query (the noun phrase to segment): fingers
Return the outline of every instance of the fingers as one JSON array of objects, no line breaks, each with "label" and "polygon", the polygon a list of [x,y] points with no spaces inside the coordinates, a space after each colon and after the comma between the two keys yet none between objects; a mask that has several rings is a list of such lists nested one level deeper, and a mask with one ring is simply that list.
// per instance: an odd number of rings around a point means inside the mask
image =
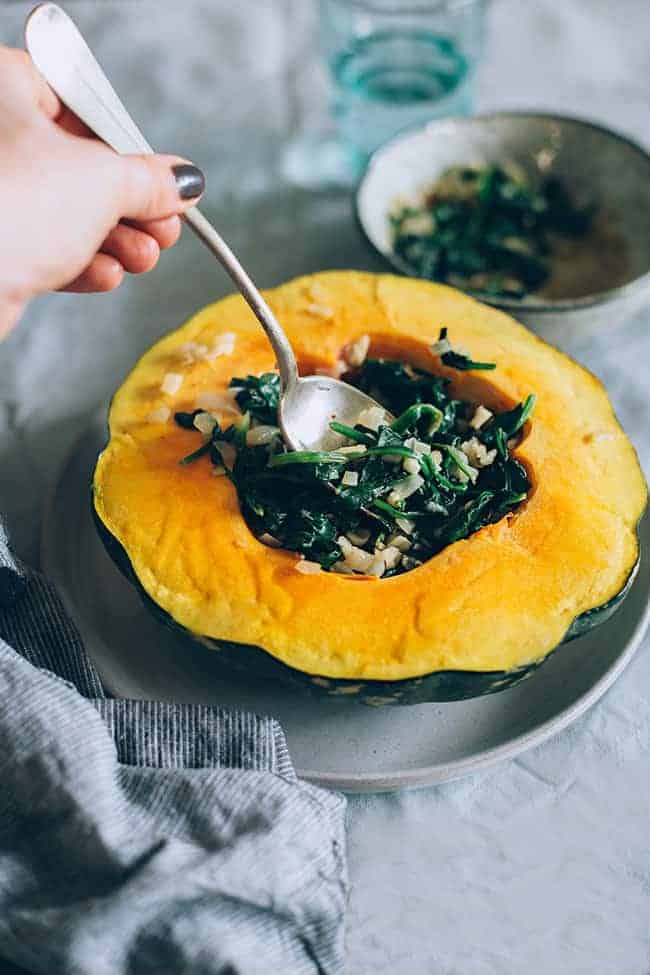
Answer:
[{"label": "fingers", "polygon": [[118,204],[121,216],[138,221],[154,221],[183,212],[197,202],[205,189],[205,179],[199,168],[175,156],[152,155],[148,156],[121,156],[121,179]]},{"label": "fingers", "polygon": [[124,224],[140,230],[152,237],[158,244],[160,250],[165,250],[173,246],[178,240],[181,234],[182,223],[178,215],[160,219],[161,220],[143,221],[133,221],[125,220]]},{"label": "fingers", "polygon": [[144,273],[153,269],[157,263],[160,255],[160,248],[156,239],[142,230],[119,223],[109,234],[101,247],[101,252],[115,258],[127,272],[135,274]]},{"label": "fingers", "polygon": [[77,278],[62,290],[78,292],[104,292],[113,290],[121,284],[125,271],[134,274],[146,273],[154,268],[160,256],[160,249],[172,246],[180,233],[180,221],[177,216],[157,221],[150,221],[133,226],[122,223],[113,228],[103,243],[100,250],[91,263]]},{"label": "fingers", "polygon": [[118,260],[108,254],[98,253],[87,267],[78,277],[60,290],[71,292],[83,293],[112,291],[120,285],[124,275],[124,270]]}]

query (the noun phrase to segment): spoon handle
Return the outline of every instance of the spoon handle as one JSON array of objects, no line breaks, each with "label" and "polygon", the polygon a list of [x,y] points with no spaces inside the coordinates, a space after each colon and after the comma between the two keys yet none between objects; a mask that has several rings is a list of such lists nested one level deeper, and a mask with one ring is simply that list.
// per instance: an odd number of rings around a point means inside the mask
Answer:
[{"label": "spoon handle", "polygon": [[[108,145],[120,154],[152,154],[153,150],[144,137],[123,105],[72,19],[57,4],[48,2],[36,6],[28,17],[25,28],[26,47],[37,68],[64,104]],[[251,308],[265,331],[276,355],[283,388],[295,381],[298,375],[296,360],[285,333],[262,295],[229,247],[199,209],[194,207],[184,213],[185,221],[219,261]]]}]

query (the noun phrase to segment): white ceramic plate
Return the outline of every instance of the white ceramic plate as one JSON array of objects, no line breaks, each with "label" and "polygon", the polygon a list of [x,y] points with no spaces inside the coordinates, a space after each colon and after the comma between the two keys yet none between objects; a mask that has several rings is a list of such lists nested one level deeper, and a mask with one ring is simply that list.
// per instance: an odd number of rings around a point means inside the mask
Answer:
[{"label": "white ceramic plate", "polygon": [[146,611],[135,591],[110,561],[96,532],[90,510],[90,486],[95,460],[104,440],[103,423],[97,422],[76,446],[64,464],[51,496],[44,522],[42,545],[42,566],[58,586],[107,688],[115,695],[143,699],[163,699],[240,707],[274,715],[283,725],[299,776],[335,789],[364,792],[422,786],[462,776],[514,756],[564,728],[601,697],[626,666],[639,645],[647,623],[650,582],[650,520],[646,517],[642,531],[642,564],[630,594],[614,618],[590,634],[564,646],[530,679],[510,690],[470,701],[375,709],[352,702],[320,702],[267,683],[244,683],[223,674],[210,650],[184,644]]}]

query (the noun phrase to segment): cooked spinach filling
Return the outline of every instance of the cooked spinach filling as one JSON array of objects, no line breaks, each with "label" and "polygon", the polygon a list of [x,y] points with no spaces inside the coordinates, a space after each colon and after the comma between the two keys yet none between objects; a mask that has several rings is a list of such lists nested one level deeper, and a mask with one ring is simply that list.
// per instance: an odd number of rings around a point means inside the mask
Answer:
[{"label": "cooked spinach filling", "polygon": [[551,177],[538,185],[497,165],[483,167],[453,167],[446,171],[425,197],[421,206],[401,206],[390,216],[394,250],[415,274],[426,279],[445,282],[493,296],[520,298],[542,286],[550,275],[549,262],[553,248],[553,234],[577,238],[587,234],[594,208],[577,207],[570,199],[562,183]]},{"label": "cooked spinach filling", "polygon": [[[510,454],[535,402],[532,394],[511,410],[494,414],[483,405],[455,399],[449,394],[449,380],[392,360],[368,359],[346,378],[380,402],[396,418],[390,423],[381,409],[370,408],[352,428],[333,421],[332,428],[344,438],[340,447],[326,451],[288,451],[276,424],[281,381],[276,373],[233,378],[230,384],[243,415],[239,421],[223,429],[207,411],[174,414],[177,425],[203,433],[204,443],[180,462],[187,465],[207,455],[216,472],[228,476],[235,485],[244,517],[254,534],[268,544],[294,551],[305,557],[304,567],[387,577],[412,569],[447,546],[514,511],[526,498],[531,485],[525,467]],[[444,329],[434,349],[450,367],[464,370],[494,368],[494,364],[475,362],[463,353],[452,351]]]}]

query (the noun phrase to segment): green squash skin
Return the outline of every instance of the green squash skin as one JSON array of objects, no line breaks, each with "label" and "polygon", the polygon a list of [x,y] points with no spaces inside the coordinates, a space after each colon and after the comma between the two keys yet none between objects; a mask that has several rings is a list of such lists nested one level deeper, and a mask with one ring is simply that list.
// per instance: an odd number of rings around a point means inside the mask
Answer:
[{"label": "green squash skin", "polygon": [[[209,638],[193,633],[175,621],[150,598],[137,578],[125,549],[104,525],[91,502],[93,516],[100,536],[109,555],[123,574],[137,589],[145,605],[164,625],[194,644],[200,644],[216,652],[225,670],[245,675],[249,678],[280,682],[317,697],[342,701],[353,699],[369,706],[406,705],[459,701],[497,692],[515,686],[533,674],[558,647],[539,660],[525,666],[508,671],[474,671],[448,670],[396,681],[332,678],[306,673],[290,667],[256,646]],[[622,589],[609,601],[580,615],[572,622],[559,646],[582,635],[609,619],[619,607],[632,586],[640,563],[638,558]]]}]

